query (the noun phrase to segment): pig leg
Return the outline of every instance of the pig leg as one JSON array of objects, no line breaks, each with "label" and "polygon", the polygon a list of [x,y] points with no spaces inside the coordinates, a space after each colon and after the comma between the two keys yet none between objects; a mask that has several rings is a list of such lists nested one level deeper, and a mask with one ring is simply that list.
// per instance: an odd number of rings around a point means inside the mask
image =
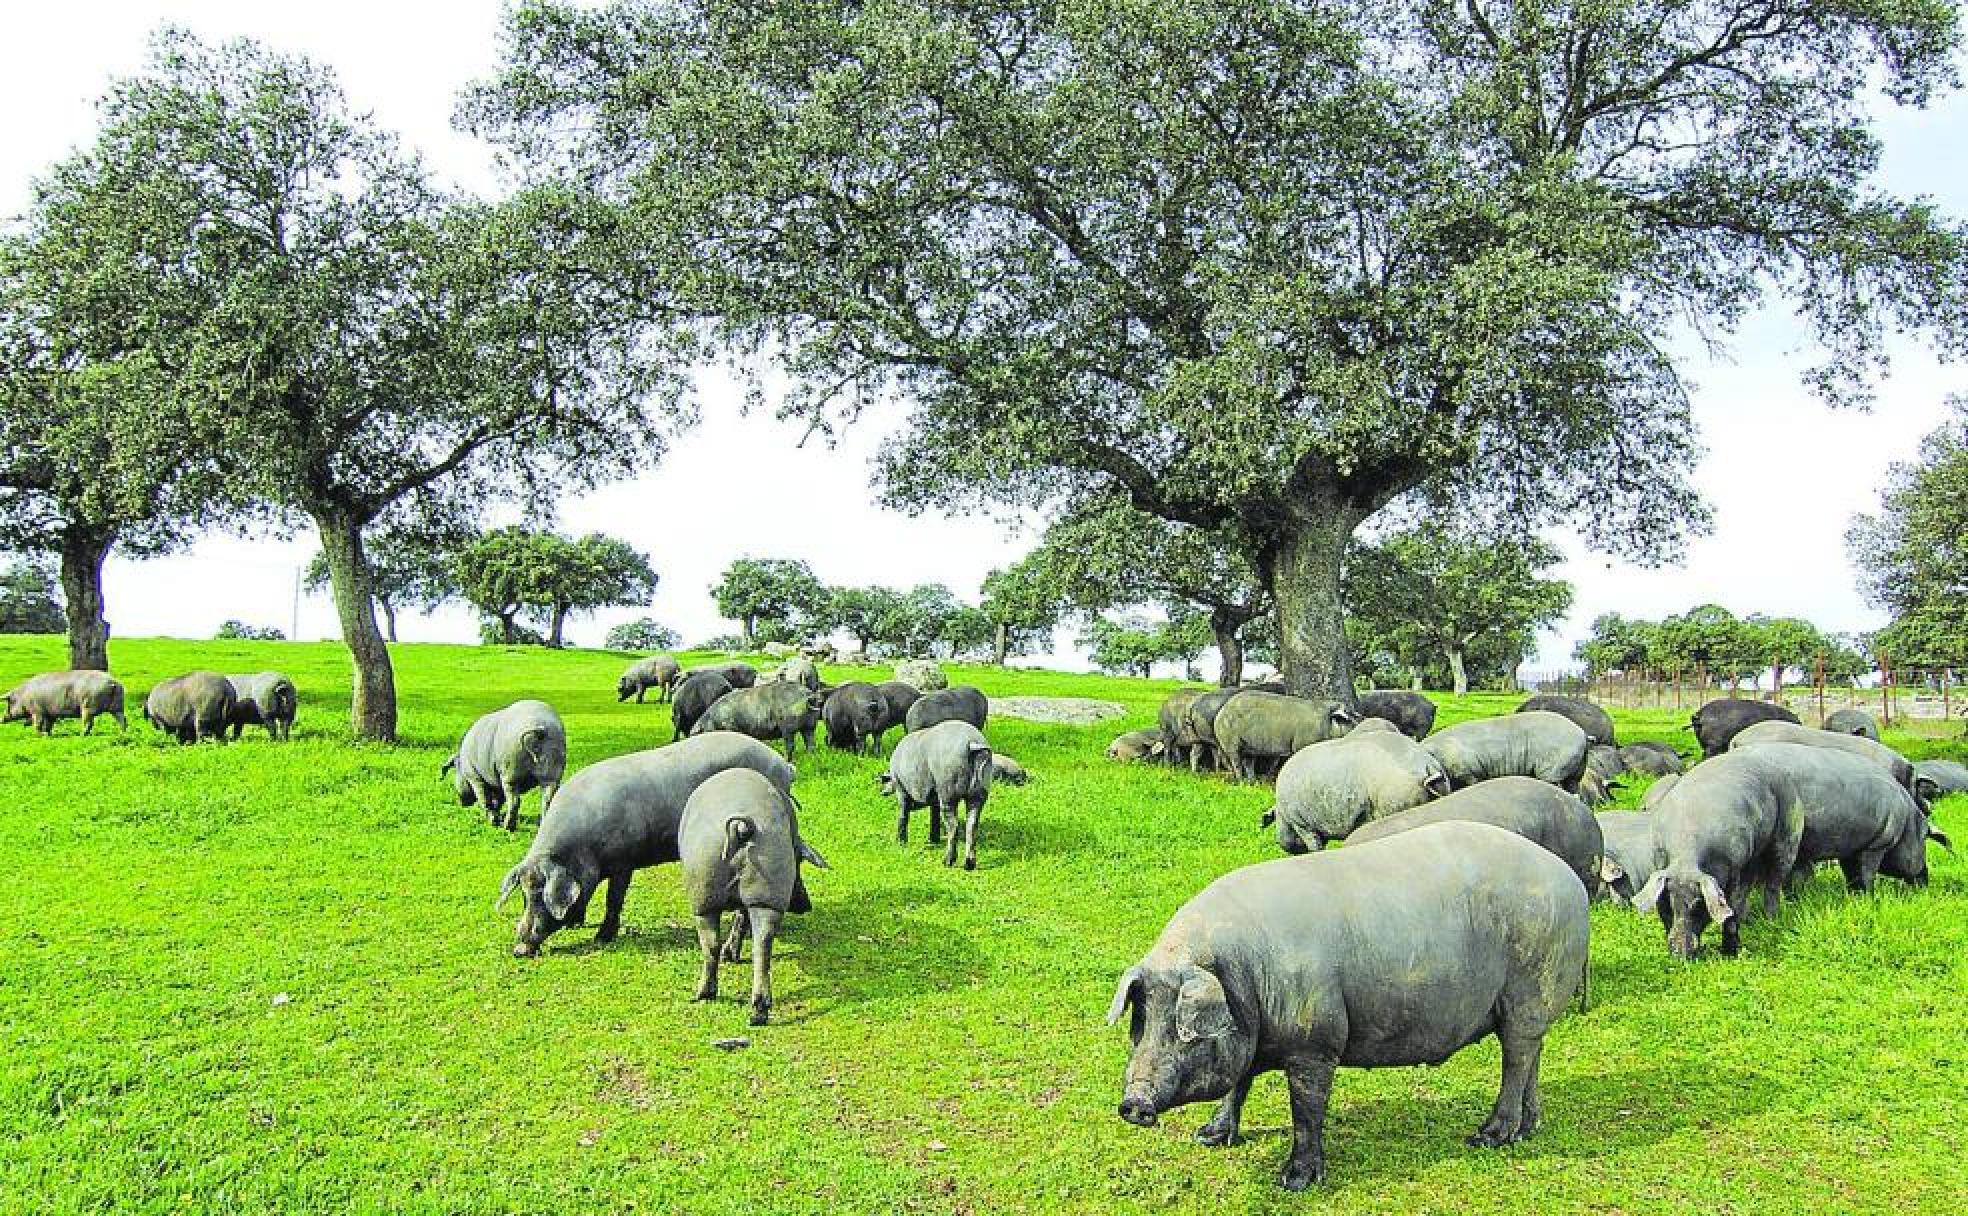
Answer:
[{"label": "pig leg", "polygon": [[749,910],[741,906],[735,911],[730,931],[723,945],[723,960],[736,964],[742,960],[742,944],[749,930]]},{"label": "pig leg", "polygon": [[772,1002],[770,973],[773,942],[781,917],[779,910],[763,907],[746,909],[750,920],[754,951],[753,962],[753,985],[749,1021],[750,1025],[760,1026],[768,1024]]},{"label": "pig leg", "polygon": [[[976,866],[976,837],[983,800],[980,796],[968,799],[966,831],[966,849],[964,867],[967,871],[973,871]],[[951,841],[954,845],[954,834]]]},{"label": "pig leg", "polygon": [[805,745],[805,749],[810,755],[815,749],[815,729],[812,725],[808,725],[801,733]]},{"label": "pig leg", "polygon": [[786,758],[789,763],[794,760],[795,752],[795,741],[797,737],[797,731],[788,731],[783,737],[783,744]]},{"label": "pig leg", "polygon": [[1850,891],[1863,893],[1871,890],[1883,855],[1872,853],[1867,853],[1848,859],[1841,859],[1840,864]]},{"label": "pig leg", "polygon": [[83,728],[82,733],[86,736],[91,734],[93,725],[94,715],[91,711],[85,708],[81,716],[81,719]]},{"label": "pig leg", "polygon": [[961,816],[963,803],[953,797],[948,801],[942,814],[948,838],[945,853],[944,864],[949,867],[955,864],[959,842],[962,835],[963,823]]},{"label": "pig leg", "polygon": [[1535,1033],[1506,1021],[1499,1036],[1502,1042],[1503,1060],[1500,1091],[1491,1115],[1479,1129],[1466,1140],[1475,1147],[1499,1147],[1519,1140],[1530,1131],[1524,1120],[1526,1109],[1536,1109],[1536,1099],[1532,1095],[1542,1043],[1542,1030]]},{"label": "pig leg", "polygon": [[502,793],[506,806],[503,827],[507,832],[515,832],[517,828],[521,795],[508,787]]},{"label": "pig leg", "polygon": [[1286,1071],[1293,1125],[1293,1147],[1280,1181],[1285,1190],[1299,1191],[1324,1180],[1326,1174],[1323,1150],[1323,1125],[1337,1060],[1313,1057],[1295,1060],[1286,1066]]},{"label": "pig leg", "polygon": [[608,887],[603,921],[597,932],[596,939],[597,943],[606,943],[615,939],[619,932],[622,908],[633,874],[632,869],[623,869],[607,876]]},{"label": "pig leg", "polygon": [[898,796],[899,811],[897,829],[897,839],[899,844],[906,844],[908,823],[911,807],[909,799],[905,796]]},{"label": "pig leg", "polygon": [[928,807],[930,813],[928,841],[932,846],[942,842],[943,834],[943,807],[940,795],[933,795]]},{"label": "pig leg", "polygon": [[702,971],[694,999],[700,1001],[714,1000],[718,993],[719,952],[718,947],[721,912],[713,911],[696,917],[696,929],[702,955]]},{"label": "pig leg", "polygon": [[1237,1141],[1242,1109],[1255,1077],[1254,1072],[1245,1076],[1233,1086],[1229,1094],[1225,1096],[1211,1120],[1196,1132],[1196,1139],[1205,1146],[1216,1147],[1229,1146]]}]

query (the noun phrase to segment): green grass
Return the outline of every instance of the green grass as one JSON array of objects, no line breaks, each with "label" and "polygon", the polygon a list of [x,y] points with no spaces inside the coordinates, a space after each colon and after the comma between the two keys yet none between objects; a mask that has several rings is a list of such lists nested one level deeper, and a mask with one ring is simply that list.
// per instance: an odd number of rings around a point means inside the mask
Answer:
[{"label": "green grass", "polygon": [[[1256,823],[1266,791],[1101,759],[1107,737],[1147,722],[1169,683],[980,668],[959,673],[992,693],[1096,695],[1128,706],[1127,720],[1084,729],[994,720],[991,738],[1035,773],[1033,785],[996,791],[982,823],[978,872],[947,871],[921,837],[898,848],[870,758],[801,755],[802,828],[835,865],[809,877],[816,906],[780,939],[774,1026],[747,1031],[742,974],[709,1006],[689,1001],[699,961],[674,868],[643,873],[630,896],[622,941],[593,950],[590,929],[560,935],[531,963],[510,958],[511,920],[490,910],[500,878],[526,847],[536,803],[513,837],[454,803],[437,767],[473,715],[523,695],[545,697],[567,718],[575,766],[668,739],[666,709],[614,703],[620,655],[398,646],[404,746],[352,746],[346,730],[348,662],[337,645],[115,641],[112,654],[136,704],[154,679],[195,667],[287,670],[303,690],[294,742],[177,748],[137,721],[126,735],[0,733],[0,1212],[160,1211],[419,1212],[1578,1212],[1957,1211],[1968,1186],[1968,864],[1936,852],[1933,885],[1851,899],[1828,874],[1774,920],[1751,923],[1742,960],[1675,964],[1656,924],[1603,905],[1593,910],[1593,1005],[1554,1029],[1543,1062],[1545,1128],[1500,1153],[1463,1146],[1495,1094],[1498,1051],[1483,1043],[1439,1068],[1341,1072],[1328,1127],[1329,1185],[1299,1198],[1275,1189],[1289,1127],[1281,1080],[1259,1082],[1239,1148],[1208,1151],[1188,1138],[1209,1112],[1191,1107],[1144,1131],[1115,1117],[1126,1036],[1101,1024],[1116,976],[1148,947],[1172,911],[1215,875],[1275,853]],[[0,639],[0,686],[62,662],[56,639]],[[1680,713],[1620,713],[1624,733],[1691,744]],[[1514,699],[1473,696],[1444,706],[1443,722],[1508,708]],[[1968,798],[1938,812],[1957,839],[1968,840]],[[1968,756],[1959,740],[1920,739],[1916,754]],[[750,1033],[751,1048],[727,1055],[711,1040]]]}]

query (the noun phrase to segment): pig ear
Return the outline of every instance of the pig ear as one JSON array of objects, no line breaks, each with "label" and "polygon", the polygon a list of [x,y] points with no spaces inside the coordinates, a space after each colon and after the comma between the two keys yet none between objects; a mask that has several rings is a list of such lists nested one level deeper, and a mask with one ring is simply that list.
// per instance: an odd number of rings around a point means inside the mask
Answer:
[{"label": "pig ear", "polygon": [[1931,802],[1940,796],[1942,792],[1937,782],[1927,776],[1916,776],[1913,784],[1915,794],[1923,804]]},{"label": "pig ear", "polygon": [[1199,968],[1180,987],[1176,1008],[1176,1025],[1178,1040],[1191,1043],[1199,1039],[1221,1037],[1235,1028],[1223,987],[1213,974]]},{"label": "pig ear", "polygon": [[1939,844],[1951,854],[1954,850],[1951,841],[1945,832],[1929,821],[1927,828],[1927,839]]},{"label": "pig ear", "polygon": [[1712,921],[1718,925],[1724,923],[1735,915],[1719,885],[1712,876],[1704,874],[1700,881],[1700,889],[1705,904]]},{"label": "pig ear", "polygon": [[1638,911],[1644,913],[1654,910],[1664,890],[1666,879],[1665,871],[1658,871],[1632,896],[1632,906]]},{"label": "pig ear", "polygon": [[1602,857],[1600,865],[1600,875],[1603,882],[1609,887],[1620,880],[1626,877],[1626,871],[1614,859],[1607,857]]},{"label": "pig ear", "polygon": [[494,908],[495,914],[501,909],[515,888],[519,885],[527,869],[527,863],[521,862],[510,870],[503,880],[499,897]]},{"label": "pig ear", "polygon": [[1452,786],[1446,774],[1438,770],[1428,774],[1423,783],[1423,788],[1435,797],[1446,797],[1452,790]]},{"label": "pig ear", "polygon": [[558,868],[548,878],[542,890],[542,899],[548,912],[557,920],[563,920],[581,894],[581,883],[564,868]]},{"label": "pig ear", "polygon": [[1120,1018],[1134,998],[1141,976],[1140,967],[1130,967],[1121,977],[1106,1017],[1106,1025],[1111,1026]]}]

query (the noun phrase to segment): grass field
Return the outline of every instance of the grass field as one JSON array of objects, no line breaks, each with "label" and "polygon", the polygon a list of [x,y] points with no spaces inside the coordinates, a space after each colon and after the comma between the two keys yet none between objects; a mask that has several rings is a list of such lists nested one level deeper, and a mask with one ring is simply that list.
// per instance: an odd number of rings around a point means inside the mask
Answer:
[{"label": "grass field", "polygon": [[[137,720],[126,735],[0,733],[0,1211],[597,1212],[1960,1212],[1968,1188],[1968,864],[1935,851],[1933,885],[1852,898],[1826,873],[1775,920],[1750,923],[1741,960],[1671,961],[1657,923],[1605,905],[1593,910],[1592,1007],[1555,1027],[1543,1058],[1544,1129],[1503,1152],[1464,1147],[1497,1087],[1496,1044],[1468,1048],[1442,1068],[1341,1072],[1328,1125],[1329,1184],[1300,1197],[1276,1189],[1289,1137],[1282,1079],[1261,1080],[1246,1112],[1247,1143],[1212,1151],[1189,1139],[1209,1111],[1193,1107],[1140,1130],[1114,1116],[1127,1039],[1101,1023],[1117,975],[1150,945],[1171,912],[1214,876],[1276,853],[1257,821],[1266,790],[1104,761],[1100,749],[1118,730],[1148,724],[1169,683],[969,668],[957,676],[995,694],[1092,695],[1125,703],[1127,720],[1085,729],[994,719],[991,740],[1034,772],[1032,785],[995,791],[982,823],[978,871],[945,870],[921,836],[898,848],[872,757],[800,756],[802,827],[835,868],[808,876],[816,907],[781,936],[773,1026],[748,1031],[742,970],[710,1006],[690,1002],[699,957],[674,868],[643,873],[630,896],[621,941],[595,950],[590,929],[561,934],[532,962],[511,959],[512,921],[490,910],[501,877],[527,846],[536,798],[514,837],[456,805],[437,768],[473,716],[522,695],[549,699],[568,721],[573,767],[668,739],[667,710],[614,702],[617,654],[397,646],[404,745],[353,746],[347,732],[348,662],[338,645],[117,640],[112,655],[136,707],[153,680],[191,668],[287,670],[303,690],[295,740],[179,749]],[[0,687],[63,662],[57,638],[0,639]],[[1623,737],[1693,743],[1666,712],[1620,714]],[[1511,698],[1475,696],[1445,703],[1444,722],[1507,709]],[[1890,739],[1917,755],[1968,756],[1959,741]],[[1941,804],[1941,823],[1968,841],[1968,797]],[[753,1046],[727,1055],[711,1040],[749,1033]]]}]

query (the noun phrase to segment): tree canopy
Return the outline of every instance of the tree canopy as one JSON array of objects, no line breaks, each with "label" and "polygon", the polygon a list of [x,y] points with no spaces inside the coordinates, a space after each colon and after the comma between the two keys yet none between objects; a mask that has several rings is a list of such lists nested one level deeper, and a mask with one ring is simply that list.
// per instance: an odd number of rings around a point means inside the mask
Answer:
[{"label": "tree canopy", "polygon": [[1114,619],[1098,614],[1090,616],[1078,641],[1097,668],[1109,672],[1147,678],[1155,663],[1174,662],[1190,665],[1209,643],[1210,635],[1206,622],[1194,613],[1157,621],[1135,613]]},{"label": "tree canopy", "polygon": [[42,562],[29,559],[14,559],[0,569],[0,634],[43,634],[61,632],[65,626],[64,610],[54,578]]},{"label": "tree canopy", "polygon": [[710,591],[721,616],[740,622],[744,642],[748,647],[762,641],[787,641],[825,622],[829,603],[828,591],[805,562],[785,559],[764,559],[746,557],[733,560]]},{"label": "tree canopy", "polygon": [[1894,465],[1881,492],[1879,513],[1855,516],[1846,535],[1847,547],[1868,602],[1893,614],[1895,620],[1875,638],[1875,645],[1901,662],[1945,666],[1968,659],[1968,561],[1968,400],[1956,399],[1950,421],[1921,440],[1917,461]]},{"label": "tree canopy", "polygon": [[543,645],[563,646],[565,621],[572,615],[610,606],[645,604],[654,593],[658,578],[645,556],[623,541],[594,532],[577,540],[549,531],[513,526],[484,533],[456,553],[453,574],[464,597],[497,624],[499,641],[509,645],[519,643],[533,631],[521,629],[520,617],[526,613],[547,628],[539,637]]},{"label": "tree canopy", "polygon": [[[450,518],[435,512],[393,511],[382,517],[364,539],[375,602],[384,614],[384,635],[389,642],[397,642],[398,612],[406,608],[429,612],[463,595],[457,577],[457,554],[480,534],[477,522],[468,518]],[[304,577],[307,590],[317,593],[331,589],[331,573],[325,551],[317,551],[306,566]]]},{"label": "tree canopy", "polygon": [[1963,231],[1931,205],[1878,190],[1874,93],[1914,105],[1955,84],[1956,14],[1941,0],[1650,0],[1591,6],[1404,0],[1382,5],[1123,0],[818,2],[765,8],[747,0],[624,0],[598,6],[530,0],[509,10],[507,63],[471,102],[472,120],[533,164],[589,191],[641,255],[621,263],[650,299],[720,321],[725,338],[772,354],[792,384],[781,408],[835,425],[885,391],[907,400],[909,417],[883,450],[882,495],[897,505],[1068,505],[1107,491],[1158,517],[1233,534],[1276,601],[1283,671],[1295,692],[1351,696],[1339,581],[1344,547],[1357,525],[1410,492],[1510,519],[1521,530],[1568,515],[1598,547],[1657,562],[1708,519],[1685,477],[1696,448],[1683,382],[1664,349],[1685,316],[1724,334],[1766,300],[1792,305],[1827,355],[1811,384],[1834,402],[1866,396],[1892,330],[1926,335],[1953,355],[1962,339]]}]

